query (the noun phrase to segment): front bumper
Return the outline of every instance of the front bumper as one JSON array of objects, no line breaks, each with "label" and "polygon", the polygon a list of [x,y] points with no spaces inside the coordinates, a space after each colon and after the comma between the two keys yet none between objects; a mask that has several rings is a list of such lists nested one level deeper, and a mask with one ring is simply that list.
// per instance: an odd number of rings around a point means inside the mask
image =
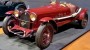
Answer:
[{"label": "front bumper", "polygon": [[[29,37],[33,35],[33,33],[37,30],[35,28],[31,29],[24,28],[19,26],[20,25],[16,25],[12,28],[11,28],[10,32],[15,33],[13,34],[19,35],[19,32],[18,34],[19,31],[23,31],[22,32],[24,36],[22,37]],[[17,33],[17,31],[13,31],[15,30],[19,30],[18,31]]]}]

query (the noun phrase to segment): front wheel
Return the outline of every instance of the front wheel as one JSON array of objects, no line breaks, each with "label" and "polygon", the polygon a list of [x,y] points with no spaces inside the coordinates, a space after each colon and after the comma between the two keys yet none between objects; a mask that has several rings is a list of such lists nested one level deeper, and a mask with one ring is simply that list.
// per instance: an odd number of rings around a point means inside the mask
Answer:
[{"label": "front wheel", "polygon": [[3,27],[2,25],[4,33],[8,36],[11,37],[15,36],[14,35],[14,34],[10,32],[10,30],[14,25],[15,21],[14,23],[15,19],[10,16],[7,17],[6,16],[3,22]]},{"label": "front wheel", "polygon": [[41,24],[36,33],[36,38],[35,38],[37,46],[42,49],[43,49],[47,48],[50,44],[52,40],[54,32],[53,31],[53,27],[49,24]]}]

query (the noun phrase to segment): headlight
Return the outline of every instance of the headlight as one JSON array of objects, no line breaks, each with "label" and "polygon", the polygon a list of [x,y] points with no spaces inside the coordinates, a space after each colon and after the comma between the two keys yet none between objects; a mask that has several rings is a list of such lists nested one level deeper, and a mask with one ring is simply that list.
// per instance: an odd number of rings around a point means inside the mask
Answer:
[{"label": "headlight", "polygon": [[38,16],[34,13],[31,13],[30,15],[30,19],[33,21],[35,21],[37,17]]},{"label": "headlight", "polygon": [[20,11],[16,10],[14,12],[15,17],[18,17],[19,16],[19,12]]}]

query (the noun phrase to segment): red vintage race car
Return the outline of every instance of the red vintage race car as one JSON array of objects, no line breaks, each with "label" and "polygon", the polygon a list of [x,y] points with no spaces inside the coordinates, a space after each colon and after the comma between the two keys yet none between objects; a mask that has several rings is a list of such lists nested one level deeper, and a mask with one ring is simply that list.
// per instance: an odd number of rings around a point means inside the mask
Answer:
[{"label": "red vintage race car", "polygon": [[16,35],[21,38],[25,38],[30,37],[30,38],[34,36],[35,36],[35,41],[38,47],[41,47],[39,48],[43,49],[47,48],[50,44],[53,38],[53,35],[56,31],[57,33],[58,27],[59,27],[64,25],[73,21],[77,21],[79,27],[81,28],[85,28],[87,24],[88,20],[88,18],[87,9],[84,9],[74,5],[70,3],[64,2],[57,2],[56,0],[52,0],[52,1],[49,5],[37,8],[28,9],[24,9],[24,7],[20,6],[19,6],[14,10],[16,11],[10,11],[5,13],[8,14],[4,20],[3,23],[3,30],[7,36],[8,35],[10,37],[16,36]]}]

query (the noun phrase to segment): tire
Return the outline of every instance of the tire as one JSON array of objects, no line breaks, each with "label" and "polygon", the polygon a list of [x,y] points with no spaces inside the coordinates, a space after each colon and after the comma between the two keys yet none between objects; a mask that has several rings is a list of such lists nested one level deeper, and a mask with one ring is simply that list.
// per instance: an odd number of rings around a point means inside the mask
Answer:
[{"label": "tire", "polygon": [[83,29],[87,26],[88,20],[88,14],[85,14],[84,19],[78,21],[79,27],[79,28]]},{"label": "tire", "polygon": [[[2,27],[4,32],[7,36],[11,37],[16,36],[14,34],[9,31],[8,26],[8,22],[11,22],[9,21],[15,18],[13,18],[9,16],[10,17],[5,17],[4,21],[3,22],[3,26]],[[11,25],[13,26],[12,22]]]},{"label": "tire", "polygon": [[[35,38],[36,44],[40,49],[44,49],[48,47],[52,41],[54,32],[53,29],[53,27],[49,24],[41,24],[38,29],[36,33],[36,37]],[[46,32],[47,32],[47,33],[46,34]],[[46,43],[43,43],[44,42]]]}]

